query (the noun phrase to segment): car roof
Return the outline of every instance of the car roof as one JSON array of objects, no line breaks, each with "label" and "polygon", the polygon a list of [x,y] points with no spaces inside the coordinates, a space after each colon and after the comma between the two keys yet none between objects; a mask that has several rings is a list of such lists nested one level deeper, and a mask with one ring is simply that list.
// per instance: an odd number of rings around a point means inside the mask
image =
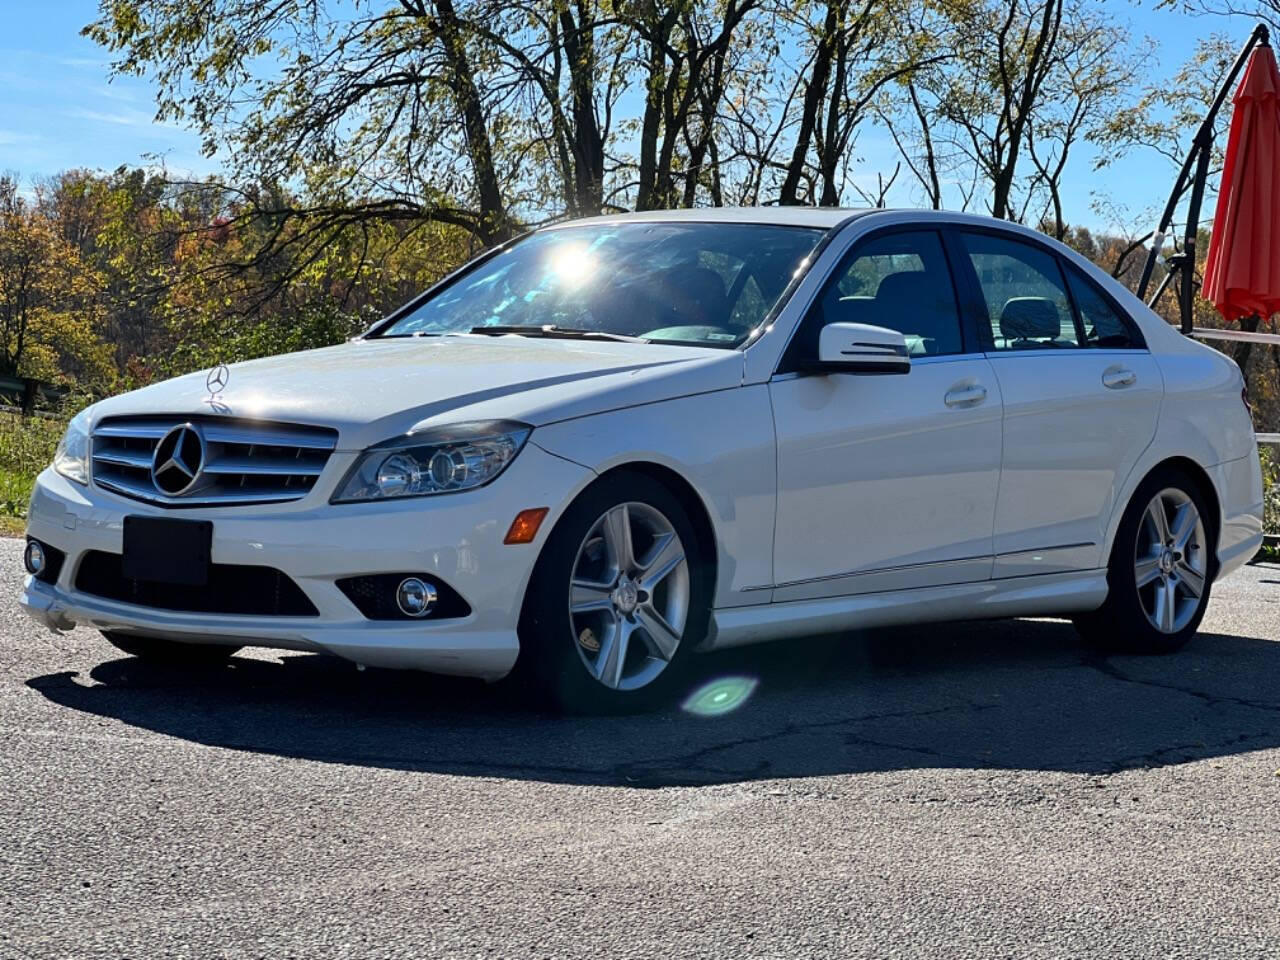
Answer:
[{"label": "car roof", "polygon": [[565,221],[548,225],[542,229],[551,229],[595,223],[657,222],[741,223],[807,227],[830,229],[852,218],[869,213],[874,210],[824,207],[786,206],[759,206],[755,207],[712,207],[611,214]]}]

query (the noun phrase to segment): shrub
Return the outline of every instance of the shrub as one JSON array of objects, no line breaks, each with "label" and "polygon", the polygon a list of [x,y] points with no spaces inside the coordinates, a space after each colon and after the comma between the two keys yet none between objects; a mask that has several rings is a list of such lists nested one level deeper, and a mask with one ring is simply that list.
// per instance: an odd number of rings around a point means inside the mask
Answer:
[{"label": "shrub", "polygon": [[23,417],[14,413],[2,412],[0,416],[0,516],[26,518],[28,503],[36,475],[51,462],[58,442],[65,427],[63,420],[42,416]]}]

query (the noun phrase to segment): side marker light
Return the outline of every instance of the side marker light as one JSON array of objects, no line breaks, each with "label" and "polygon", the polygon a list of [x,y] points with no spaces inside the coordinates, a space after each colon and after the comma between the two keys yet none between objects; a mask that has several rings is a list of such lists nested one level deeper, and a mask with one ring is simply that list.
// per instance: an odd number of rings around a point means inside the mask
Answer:
[{"label": "side marker light", "polygon": [[532,542],[537,535],[541,524],[549,512],[549,508],[544,507],[523,510],[514,518],[504,539],[504,544],[524,544]]}]

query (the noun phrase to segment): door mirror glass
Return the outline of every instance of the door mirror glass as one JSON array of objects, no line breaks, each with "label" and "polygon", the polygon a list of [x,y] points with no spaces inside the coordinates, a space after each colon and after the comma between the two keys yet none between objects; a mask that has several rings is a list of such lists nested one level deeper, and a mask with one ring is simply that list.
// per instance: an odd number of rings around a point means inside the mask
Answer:
[{"label": "door mirror glass", "polygon": [[910,371],[910,363],[907,339],[901,332],[878,326],[856,323],[829,323],[821,329],[816,369],[825,372],[904,374]]}]

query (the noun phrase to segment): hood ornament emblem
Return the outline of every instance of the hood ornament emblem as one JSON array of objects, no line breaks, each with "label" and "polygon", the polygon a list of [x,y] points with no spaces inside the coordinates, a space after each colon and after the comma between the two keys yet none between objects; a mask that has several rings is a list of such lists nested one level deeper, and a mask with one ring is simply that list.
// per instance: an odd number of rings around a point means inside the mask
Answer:
[{"label": "hood ornament emblem", "polygon": [[209,393],[209,400],[215,400],[226,387],[229,380],[230,371],[227,365],[221,363],[209,371],[206,380],[206,386]]}]

